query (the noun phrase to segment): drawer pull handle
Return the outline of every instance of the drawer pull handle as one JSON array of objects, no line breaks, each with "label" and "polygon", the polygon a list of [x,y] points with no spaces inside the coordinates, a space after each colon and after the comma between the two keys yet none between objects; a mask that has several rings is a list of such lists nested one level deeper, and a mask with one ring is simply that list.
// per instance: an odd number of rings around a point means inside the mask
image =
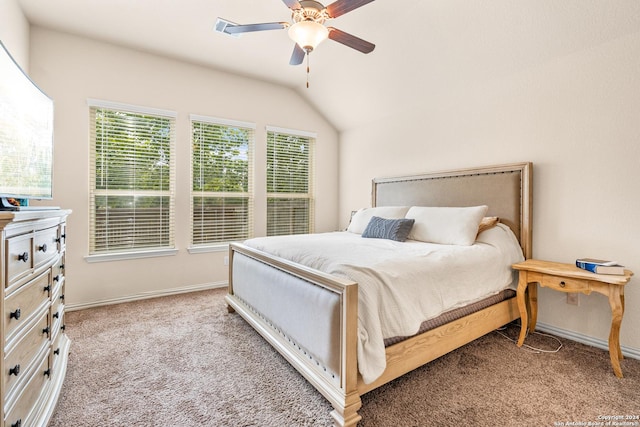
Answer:
[{"label": "drawer pull handle", "polygon": [[60,348],[56,348],[58,349],[54,350],[54,355],[59,355],[60,353]]},{"label": "drawer pull handle", "polygon": [[50,377],[51,373],[51,369],[48,369],[43,372],[44,376]]},{"label": "drawer pull handle", "polygon": [[561,281],[560,283],[560,287],[563,288],[567,285],[566,284],[565,281]]},{"label": "drawer pull handle", "polygon": [[54,318],[59,318],[59,312],[55,312],[52,316]]},{"label": "drawer pull handle", "polygon": [[13,375],[18,376],[20,372],[20,365],[18,364],[11,368],[9,370],[9,375]]},{"label": "drawer pull handle", "polygon": [[47,251],[47,245],[45,244],[43,244],[38,247],[39,252],[40,251],[45,252]]},{"label": "drawer pull handle", "polygon": [[21,419],[18,419],[16,422],[11,424],[11,427],[21,427],[22,422]]},{"label": "drawer pull handle", "polygon": [[46,285],[45,287],[44,285],[43,292],[49,292],[51,290],[51,286],[50,285]]},{"label": "drawer pull handle", "polygon": [[63,331],[65,331],[66,327],[66,325],[62,324],[64,325],[61,325],[60,329]]},{"label": "drawer pull handle", "polygon": [[28,262],[29,258],[29,256],[28,252],[21,253],[23,254],[18,255],[18,260],[25,262],[25,263]]},{"label": "drawer pull handle", "polygon": [[65,295],[63,294],[59,296],[60,300],[64,301],[65,297]]},{"label": "drawer pull handle", "polygon": [[44,328],[43,328],[42,332],[43,334],[47,334],[48,335],[50,331],[50,327],[48,326]]},{"label": "drawer pull handle", "polygon": [[57,275],[53,277],[53,281],[58,282],[60,281],[60,275]]},{"label": "drawer pull handle", "polygon": [[13,318],[14,318],[17,320],[19,320],[21,316],[21,312],[20,308],[19,308],[12,312],[10,312],[10,319]]}]

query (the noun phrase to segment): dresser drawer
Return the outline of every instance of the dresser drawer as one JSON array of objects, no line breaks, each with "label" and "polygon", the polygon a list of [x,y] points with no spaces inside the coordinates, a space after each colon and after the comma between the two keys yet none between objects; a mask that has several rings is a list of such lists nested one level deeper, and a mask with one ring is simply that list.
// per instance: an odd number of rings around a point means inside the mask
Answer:
[{"label": "dresser drawer", "polygon": [[49,354],[48,352],[43,355],[38,367],[22,390],[17,390],[14,396],[8,395],[10,402],[10,406],[6,412],[4,423],[5,427],[19,426],[23,427],[27,426],[34,425],[35,410],[35,404],[39,399],[49,380],[50,373],[49,366]]},{"label": "dresser drawer", "polygon": [[64,277],[65,269],[65,257],[63,253],[62,256],[53,264],[52,269],[52,275],[54,287],[62,282]]},{"label": "dresser drawer", "polygon": [[58,235],[59,227],[53,227],[48,229],[37,231],[34,238],[34,269],[44,264],[53,257],[58,254]]},{"label": "dresser drawer", "polygon": [[588,281],[568,278],[564,277],[548,275],[543,275],[541,286],[548,287],[557,290],[567,292],[580,292],[589,289],[589,285]]},{"label": "dresser drawer", "polygon": [[57,300],[59,301],[53,301],[51,308],[51,334],[50,339],[55,340],[60,332],[60,328],[64,323],[64,309],[65,307],[63,301]]},{"label": "dresser drawer", "polygon": [[19,288],[5,299],[4,308],[4,322],[5,340],[9,341],[14,333],[23,325],[27,323],[30,318],[35,315],[39,308],[48,305],[50,292],[50,270],[47,271]]},{"label": "dresser drawer", "polygon": [[7,354],[5,357],[4,368],[5,393],[11,393],[16,384],[20,382],[24,376],[30,369],[35,360],[37,355],[41,353],[45,347],[49,345],[49,339],[50,331],[48,311],[44,311],[38,322],[27,331]]},{"label": "dresser drawer", "polygon": [[[64,351],[64,344],[63,339],[68,341],[66,336],[62,330],[58,326],[57,330],[57,334],[53,340],[51,348],[52,349],[51,358],[51,365],[54,370],[58,368],[59,361],[63,359],[61,356],[63,356],[62,352]],[[64,313],[61,317],[60,325],[64,324]]]},{"label": "dresser drawer", "polygon": [[6,274],[5,287],[8,287],[15,281],[29,273],[31,269],[33,260],[32,245],[32,240],[33,234],[31,233],[13,237],[6,240]]},{"label": "dresser drawer", "polygon": [[64,222],[59,225],[58,245],[58,249],[60,252],[64,252],[66,248],[66,222]]}]

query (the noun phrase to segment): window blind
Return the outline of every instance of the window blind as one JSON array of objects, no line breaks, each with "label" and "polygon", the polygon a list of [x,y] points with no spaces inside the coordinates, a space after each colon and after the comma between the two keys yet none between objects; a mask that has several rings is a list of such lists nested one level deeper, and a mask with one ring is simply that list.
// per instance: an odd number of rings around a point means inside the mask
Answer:
[{"label": "window blind", "polygon": [[147,114],[139,107],[129,108],[110,103],[105,107],[97,103],[90,103],[90,254],[101,254],[161,248],[174,248],[175,128],[175,117],[156,109]]},{"label": "window blind", "polygon": [[267,236],[312,233],[314,226],[313,167],[314,137],[307,133],[283,130],[275,128],[267,128]]},{"label": "window blind", "polygon": [[252,124],[197,116],[192,116],[191,122],[192,130],[192,176],[191,209],[192,214],[191,241],[193,246],[218,244],[247,239],[253,235],[253,159],[254,129]]}]

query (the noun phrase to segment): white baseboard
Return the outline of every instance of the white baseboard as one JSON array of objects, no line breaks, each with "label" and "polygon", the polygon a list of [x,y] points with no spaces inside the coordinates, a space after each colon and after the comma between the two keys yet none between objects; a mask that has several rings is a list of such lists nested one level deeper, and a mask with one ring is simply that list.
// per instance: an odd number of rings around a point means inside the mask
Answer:
[{"label": "white baseboard", "polygon": [[[537,322],[536,326],[536,330],[552,334],[561,337],[608,351],[608,341],[606,341],[572,331],[567,330],[543,323]],[[640,360],[640,349],[629,347],[621,346],[622,353],[626,357]]]},{"label": "white baseboard", "polygon": [[83,303],[69,304],[65,306],[65,311],[73,311],[102,306],[129,302],[146,299],[186,293],[211,289],[227,287],[228,285],[227,281],[218,282],[195,285],[157,291],[152,291],[121,297],[104,300]]}]

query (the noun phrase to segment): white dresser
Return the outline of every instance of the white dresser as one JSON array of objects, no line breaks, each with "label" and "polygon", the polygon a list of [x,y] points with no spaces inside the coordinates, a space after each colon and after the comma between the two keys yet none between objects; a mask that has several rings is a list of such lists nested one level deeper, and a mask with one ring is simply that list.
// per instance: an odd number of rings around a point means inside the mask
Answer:
[{"label": "white dresser", "polygon": [[56,209],[49,210],[0,211],[1,246],[0,251],[0,279],[3,291],[2,310],[4,317],[0,327],[3,346],[0,360],[3,376],[1,384],[2,413],[3,427],[45,426],[53,413],[65,377],[70,343],[64,331],[66,220],[71,211]]}]

